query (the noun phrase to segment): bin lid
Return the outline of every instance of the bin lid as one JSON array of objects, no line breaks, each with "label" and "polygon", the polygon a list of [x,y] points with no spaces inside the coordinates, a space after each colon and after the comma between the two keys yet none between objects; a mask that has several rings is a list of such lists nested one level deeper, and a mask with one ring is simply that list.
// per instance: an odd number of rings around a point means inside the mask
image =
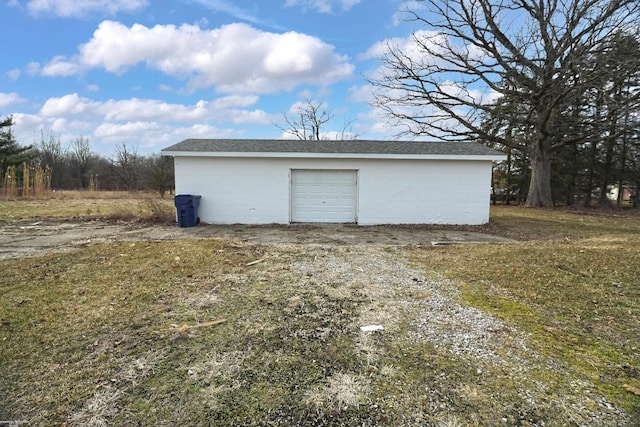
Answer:
[{"label": "bin lid", "polygon": [[190,205],[194,203],[198,203],[201,196],[197,195],[183,194],[179,195],[174,196],[174,203],[177,205]]}]

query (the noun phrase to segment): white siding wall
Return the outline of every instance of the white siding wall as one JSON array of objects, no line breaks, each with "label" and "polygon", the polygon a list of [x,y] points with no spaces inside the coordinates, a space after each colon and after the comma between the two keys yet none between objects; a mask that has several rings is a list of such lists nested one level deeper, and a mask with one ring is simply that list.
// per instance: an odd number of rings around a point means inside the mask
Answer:
[{"label": "white siding wall", "polygon": [[195,194],[203,197],[200,201],[199,216],[202,222],[228,224],[235,223],[262,224],[290,222],[290,169],[341,169],[358,170],[358,223],[362,225],[383,224],[483,224],[489,221],[491,161],[383,160],[236,158],[175,157],[176,194]]}]

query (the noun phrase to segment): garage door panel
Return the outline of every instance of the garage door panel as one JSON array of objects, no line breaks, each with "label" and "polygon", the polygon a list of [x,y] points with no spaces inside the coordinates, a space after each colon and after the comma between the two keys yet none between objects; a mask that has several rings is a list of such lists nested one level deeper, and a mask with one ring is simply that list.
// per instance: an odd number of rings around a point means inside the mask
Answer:
[{"label": "garage door panel", "polygon": [[291,222],[324,222],[347,223],[356,222],[357,198],[357,172],[353,170],[291,170]]}]

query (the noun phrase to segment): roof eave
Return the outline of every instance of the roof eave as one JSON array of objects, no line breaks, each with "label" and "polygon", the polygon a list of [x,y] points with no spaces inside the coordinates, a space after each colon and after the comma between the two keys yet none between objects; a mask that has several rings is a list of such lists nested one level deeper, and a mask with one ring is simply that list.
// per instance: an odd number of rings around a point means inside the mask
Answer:
[{"label": "roof eave", "polygon": [[508,159],[506,155],[496,154],[484,155],[462,154],[409,154],[361,153],[318,153],[284,152],[229,152],[193,151],[163,151],[161,151],[161,156],[184,157],[204,157],[227,158],[279,158],[348,159],[384,159],[407,160],[455,160],[478,161],[500,161]]}]

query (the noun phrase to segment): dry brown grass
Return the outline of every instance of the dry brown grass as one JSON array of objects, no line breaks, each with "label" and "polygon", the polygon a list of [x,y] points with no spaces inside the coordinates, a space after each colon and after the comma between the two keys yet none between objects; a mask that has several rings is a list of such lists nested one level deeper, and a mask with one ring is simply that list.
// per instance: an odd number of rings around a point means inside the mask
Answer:
[{"label": "dry brown grass", "polygon": [[[534,240],[504,245],[488,244],[432,247],[354,247],[342,245],[256,245],[238,240],[198,239],[171,241],[107,242],[64,253],[1,261],[0,292],[0,420],[28,420],[30,425],[398,425],[474,426],[511,425],[586,425],[613,421],[628,425],[640,415],[639,399],[621,385],[640,387],[638,341],[640,298],[638,291],[640,218],[502,208],[494,210],[491,227]],[[501,339],[486,338],[503,364],[455,354],[436,342],[416,339],[416,315],[437,322],[424,311],[438,294],[422,285],[426,276],[450,293],[461,312],[476,307],[477,314],[499,319]],[[147,201],[124,198],[76,199],[69,197],[32,205],[30,200],[0,207],[0,214],[26,219],[42,216],[63,218],[71,212],[90,209],[104,217],[126,206],[146,206]],[[363,334],[359,325],[384,323],[384,333]],[[613,405],[607,417],[598,418],[600,403]],[[528,350],[513,350],[524,339]]]},{"label": "dry brown grass", "polygon": [[370,380],[362,375],[354,375],[346,373],[339,373],[328,378],[325,383],[307,392],[305,402],[323,411],[329,410],[338,411],[349,409],[349,407],[357,407],[361,404],[367,403],[370,399]]},{"label": "dry brown grass", "polygon": [[[53,190],[49,191],[44,191],[39,194],[34,194],[30,193],[19,197],[15,195],[11,197],[6,197],[3,199],[16,201],[25,200],[41,200],[45,201],[54,200],[103,200],[126,199],[152,199],[159,198],[158,194],[154,192],[140,191],[131,192],[127,191],[113,191],[91,190]],[[172,197],[166,197],[169,199]]]},{"label": "dry brown grass", "polygon": [[12,221],[42,219],[69,220],[99,220],[135,222],[145,221],[152,223],[169,223],[175,221],[175,208],[172,197],[161,198],[151,193],[107,192],[101,191],[97,192],[61,191],[48,193],[48,198],[40,198],[30,197],[6,200],[0,203],[0,218]]}]

